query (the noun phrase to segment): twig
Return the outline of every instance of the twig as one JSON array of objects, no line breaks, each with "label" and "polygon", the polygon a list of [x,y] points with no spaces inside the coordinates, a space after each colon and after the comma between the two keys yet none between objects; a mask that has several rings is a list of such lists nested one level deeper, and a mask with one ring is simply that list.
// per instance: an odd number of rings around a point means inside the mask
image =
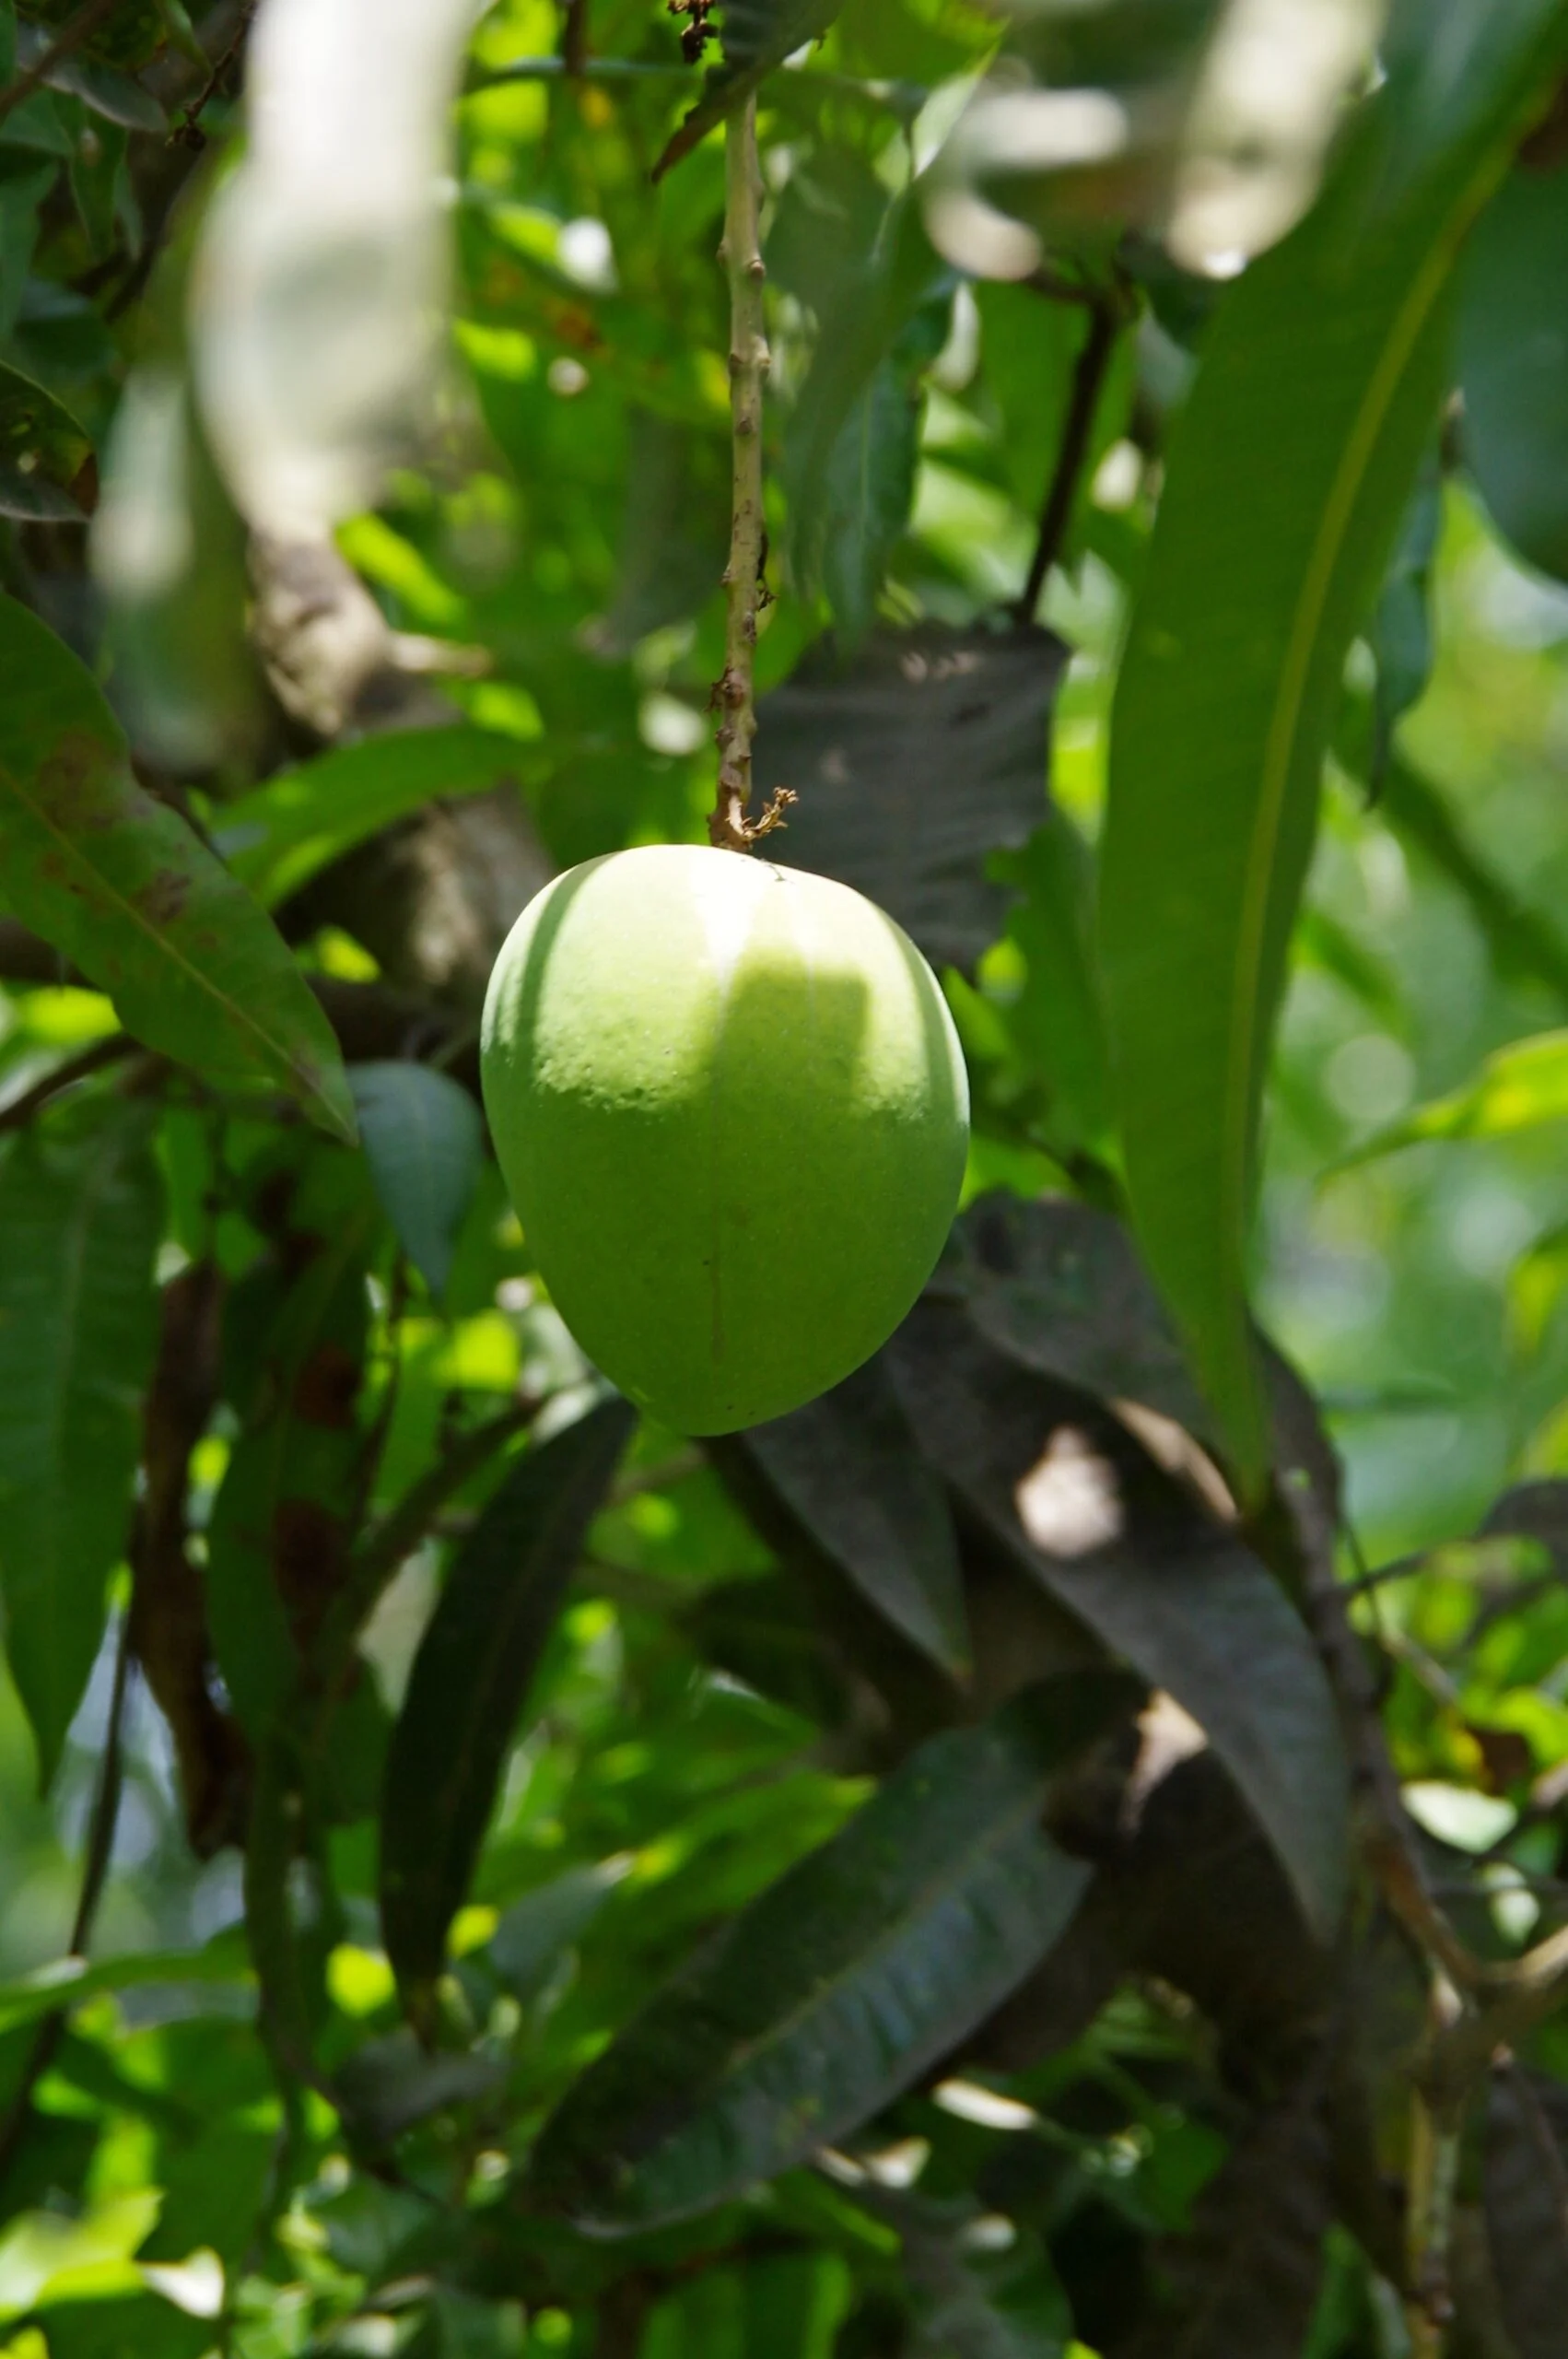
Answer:
[{"label": "twig", "polygon": [[0,122],[47,82],[49,75],[88,40],[112,13],[119,0],[86,0],[29,68],[0,92]]},{"label": "twig", "polygon": [[[1032,622],[1048,574],[1061,556],[1093,432],[1094,422],[1109,362],[1125,317],[1125,302],[1119,293],[1073,291],[1069,299],[1088,302],[1088,331],[1075,365],[1071,396],[1055,466],[1047,491],[1035,551],[1024,586],[1012,612],[1022,625]],[[1060,291],[1053,285],[1052,299],[1060,299]]]},{"label": "twig", "polygon": [[730,379],[731,391],[732,514],[730,558],[723,577],[727,596],[724,670],[710,699],[720,719],[714,739],[720,757],[716,804],[707,825],[714,847],[746,852],[759,838],[783,824],[782,811],[798,798],[788,789],[778,790],[759,820],[751,819],[752,747],[755,733],[755,659],[765,550],[762,433],[764,392],[770,363],[764,308],[765,268],[760,249],[761,177],[756,138],[755,97],[728,120],[726,130],[726,205],[723,246],[731,301]]},{"label": "twig", "polygon": [[[69,1956],[85,1958],[111,1858],[123,1783],[123,1733],[133,1658],[128,1611],[123,1615],[118,1636],[112,1689],[79,1897],[68,1945]],[[32,2093],[53,2060],[68,2019],[68,2011],[61,2008],[40,2022],[16,2088],[0,2123],[0,2182],[4,2181],[18,2153],[30,2116]]]},{"label": "twig", "polygon": [[79,1082],[134,1053],[138,1043],[123,1035],[99,1040],[73,1059],[56,1066],[0,1110],[0,1134],[26,1128],[39,1111]]},{"label": "twig", "polygon": [[1479,2007],[1446,2028],[1433,2042],[1423,2078],[1434,2104],[1461,2105],[1500,2050],[1514,2048],[1568,2000],[1568,1927],[1563,1927],[1516,1960],[1483,1968]]},{"label": "twig", "polygon": [[259,0],[243,0],[233,33],[212,66],[202,90],[183,110],[171,139],[199,151],[205,144],[205,134],[200,129],[200,118],[219,89],[246,41]]}]

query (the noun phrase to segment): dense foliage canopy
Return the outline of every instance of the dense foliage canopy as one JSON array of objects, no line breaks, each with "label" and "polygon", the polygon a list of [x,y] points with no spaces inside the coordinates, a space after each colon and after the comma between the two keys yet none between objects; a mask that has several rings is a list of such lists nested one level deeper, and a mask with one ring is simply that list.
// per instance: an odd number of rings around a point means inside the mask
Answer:
[{"label": "dense foliage canopy", "polygon": [[[1564,2359],[1568,2324],[1568,5],[1550,0],[0,0],[0,2359]],[[562,1324],[501,1185],[478,1101],[478,1011],[499,942],[551,874],[627,845],[743,835],[755,652],[755,815],[791,790],[765,854],[855,885],[903,923],[940,975],[966,1056],[976,1118],[962,1212],[915,1312],[849,1381],[786,1418],[702,1445],[633,1415]]]}]

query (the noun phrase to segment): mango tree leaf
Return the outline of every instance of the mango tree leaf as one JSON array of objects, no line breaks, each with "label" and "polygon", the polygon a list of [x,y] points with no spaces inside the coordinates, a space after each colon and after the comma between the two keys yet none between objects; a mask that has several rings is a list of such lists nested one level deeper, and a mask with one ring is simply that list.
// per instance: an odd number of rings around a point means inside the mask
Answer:
[{"label": "mango tree leaf", "polygon": [[1568,278],[1568,210],[1561,175],[1516,167],[1478,221],[1466,261],[1458,328],[1459,377],[1464,395],[1464,458],[1497,529],[1529,564],[1568,582],[1568,323],[1564,323],[1562,290]]},{"label": "mango tree leaf", "polygon": [[921,410],[919,390],[896,358],[881,362],[848,416],[830,452],[821,477],[820,547],[807,560],[807,572],[819,574],[847,646],[858,645],[869,629],[889,557],[907,526],[914,498]]},{"label": "mango tree leaf", "polygon": [[1556,2359],[1568,2313],[1568,2151],[1548,2114],[1539,2086],[1517,2066],[1505,2066],[1492,2071],[1487,2110],[1485,2153],[1485,2209],[1489,2241],[1501,2310],[1520,2359]]},{"label": "mango tree leaf", "polygon": [[929,1299],[917,1308],[888,1350],[889,1365],[922,1448],[969,1508],[1017,1562],[1125,1661],[1172,1696],[1200,1723],[1279,1854],[1314,1928],[1331,1933],[1343,1905],[1348,1857],[1349,1777],[1333,1699],[1312,1640],[1274,1579],[1235,1536],[1181,1505],[1164,1478],[1113,1428],[1087,1437],[1083,1406],[987,1344],[960,1309]]},{"label": "mango tree leaf", "polygon": [[1026,1203],[999,1191],[971,1204],[957,1225],[958,1271],[977,1327],[994,1344],[1032,1368],[1111,1400],[1137,1401],[1200,1435],[1208,1424],[1202,1402],[1161,1301],[1120,1223],[1096,1208],[1062,1198]]},{"label": "mango tree leaf", "polygon": [[1239,2139],[1223,2165],[1199,2198],[1191,2236],[1168,2254],[1176,2296],[1176,2316],[1163,2318],[1128,2345],[1127,2359],[1299,2359],[1313,2318],[1322,2276],[1324,2238],[1332,2214],[1329,2142],[1316,2071],[1305,2084],[1261,2116]]},{"label": "mango tree leaf", "polygon": [[266,908],[275,908],[342,853],[432,800],[482,792],[522,773],[531,750],[516,739],[462,724],[380,734],[327,751],[223,807],[216,840],[231,869]]},{"label": "mango tree leaf", "polygon": [[84,506],[74,491],[91,455],[91,443],[83,428],[57,397],[12,367],[0,365],[0,513],[23,521],[84,522]]},{"label": "mango tree leaf", "polygon": [[457,1234],[470,1204],[484,1158],[484,1129],[479,1109],[469,1093],[444,1073],[412,1062],[388,1061],[354,1065],[348,1072],[362,1140],[378,1196],[402,1246],[438,1299],[444,1294]]},{"label": "mango tree leaf", "polygon": [[1496,1138],[1568,1120],[1568,1029],[1539,1035],[1512,1043],[1485,1059],[1474,1076],[1456,1090],[1415,1109],[1352,1151],[1340,1168],[1362,1163],[1425,1139]]},{"label": "mango tree leaf", "polygon": [[49,1784],[103,1636],[108,1579],[126,1547],[140,1438],[140,1404],[158,1344],[154,1262],[161,1228],[161,1191],[141,1117],[118,1108],[65,1141],[29,1131],[0,1168],[0,1578],[9,1661],[37,1743],[41,1783]]},{"label": "mango tree leaf", "polygon": [[112,999],[126,1027],[150,1048],[191,1065],[223,1088],[262,1080],[287,1090],[329,1133],[352,1141],[355,1117],[335,1039],[315,999],[273,926],[173,811],[144,793],[130,773],[123,734],[88,670],[26,607],[0,599],[0,896]]},{"label": "mango tree leaf", "polygon": [[837,15],[841,0],[730,0],[724,13],[721,64],[708,70],[702,97],[686,115],[661,156],[653,172],[656,180],[696,147],[708,130],[740,107],[757,88],[766,74],[802,45],[821,37]]},{"label": "mango tree leaf", "polygon": [[1568,25],[1551,0],[1518,0],[1481,9],[1398,50],[1324,198],[1297,231],[1249,270],[1221,308],[1175,435],[1143,590],[1133,616],[1113,714],[1101,916],[1106,1000],[1132,1208],[1151,1266],[1186,1332],[1246,1490],[1261,1485],[1270,1454],[1267,1416],[1246,1313],[1246,1269],[1259,1105],[1290,932],[1313,841],[1320,773],[1351,638],[1363,621],[1433,422],[1444,381],[1445,294],[1455,256],[1543,79],[1568,43]]},{"label": "mango tree leaf", "polygon": [[448,1928],[468,1888],[514,1730],[590,1523],[603,1499],[634,1420],[627,1403],[608,1400],[547,1444],[526,1449],[509,1470],[458,1555],[416,1656],[388,1755],[382,1801],[380,1897],[384,1941],[407,2008],[416,2023],[427,2013],[431,1989],[443,1966]]},{"label": "mango tree leaf", "polygon": [[847,668],[825,647],[760,705],[755,773],[764,796],[778,785],[792,785],[802,797],[783,834],[769,839],[773,859],[835,877],[868,895],[902,924],[931,961],[969,968],[1003,930],[1008,896],[986,873],[990,853],[1025,844],[1045,817],[1049,712],[1069,651],[1049,631],[961,632],[930,627],[872,640]]},{"label": "mango tree leaf", "polygon": [[969,1649],[955,1532],[942,1487],[920,1454],[881,1361],[874,1360],[842,1384],[799,1411],[736,1436],[731,1446],[748,1461],[776,1497],[876,1609],[940,1667],[961,1674],[968,1665]]},{"label": "mango tree leaf", "polygon": [[253,1978],[242,1945],[220,1939],[204,1950],[145,1951],[91,1962],[74,1955],[53,1961],[11,1982],[0,1983],[0,2033],[20,2028],[64,2008],[74,2007],[104,1993],[134,1989],[216,1984],[247,1987]]},{"label": "mango tree leaf", "polygon": [[1053,1772],[1129,1697],[1126,1681],[1094,1673],[1032,1690],[982,1725],[938,1735],[908,1758],[841,1833],[773,1884],[705,1946],[578,2082],[543,2132],[535,2161],[539,2193],[603,2232],[643,2228],[698,2213],[794,2165],[870,2118],[984,2019],[1064,1930],[1090,1877],[1087,1867],[1059,1851],[1043,1831],[1040,1815]]}]

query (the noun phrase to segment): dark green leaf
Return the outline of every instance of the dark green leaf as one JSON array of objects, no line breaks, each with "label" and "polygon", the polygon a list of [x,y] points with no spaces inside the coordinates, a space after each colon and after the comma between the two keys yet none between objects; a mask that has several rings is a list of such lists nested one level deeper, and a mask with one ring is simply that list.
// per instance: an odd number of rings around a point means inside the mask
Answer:
[{"label": "dark green leaf", "polygon": [[51,393],[14,369],[0,365],[0,513],[23,521],[84,522],[83,506],[74,492],[92,451],[88,438],[64,405]]},{"label": "dark green leaf", "polygon": [[463,725],[382,733],[329,750],[225,806],[216,842],[235,874],[265,907],[275,907],[345,851],[433,799],[483,792],[523,773],[530,749],[516,739]]},{"label": "dark green leaf", "polygon": [[6,598],[0,608],[0,892],[14,910],[113,998],[125,1027],[152,1049],[193,1065],[204,1077],[225,1088],[261,1079],[287,1090],[330,1133],[352,1140],[354,1113],[335,1040],[323,1015],[275,929],[174,812],[143,792],[130,773],[123,733],[88,670],[28,609]]},{"label": "dark green leaf", "polygon": [[989,854],[1025,844],[1045,816],[1048,717],[1068,651],[1048,631],[958,633],[930,625],[915,632],[873,639],[845,669],[825,649],[760,705],[755,773],[763,792],[791,784],[802,797],[783,835],[770,840],[775,860],[837,877],[885,908],[933,962],[969,968],[1003,929],[1007,894],[986,874]]},{"label": "dark green leaf", "polygon": [[870,629],[888,558],[906,528],[914,497],[920,420],[920,397],[895,359],[882,362],[850,410],[830,451],[821,475],[820,546],[815,564],[847,646],[856,646]]},{"label": "dark green leaf", "polygon": [[1259,1105],[1289,935],[1313,840],[1319,780],[1344,664],[1407,499],[1443,387],[1445,296],[1457,251],[1568,30],[1552,0],[1515,0],[1403,47],[1326,196],[1293,236],[1250,269],[1222,307],[1174,438],[1149,566],[1117,686],[1103,871],[1102,945],[1130,1198],[1151,1266],[1184,1327],[1246,1487],[1260,1485],[1268,1459],[1267,1420],[1246,1310],[1246,1271]]},{"label": "dark green leaf", "polygon": [[959,1271],[976,1324],[990,1342],[1030,1367],[1106,1399],[1139,1402],[1199,1434],[1208,1423],[1192,1378],[1165,1313],[1121,1223],[1094,1207],[1062,1198],[1026,1203],[1000,1192],[978,1200],[958,1224]]},{"label": "dark green leaf", "polygon": [[469,1093],[444,1073],[415,1062],[388,1061],[353,1066],[348,1073],[362,1140],[380,1201],[403,1248],[438,1299],[444,1294],[456,1238],[477,1184],[484,1156],[484,1129],[479,1109]]},{"label": "dark green leaf", "polygon": [[1467,256],[1458,325],[1458,367],[1464,399],[1463,452],[1494,524],[1527,562],[1562,581],[1568,581],[1568,338],[1562,324],[1562,289],[1568,277],[1568,210],[1562,174],[1520,167],[1512,171],[1478,222]]},{"label": "dark green leaf", "polygon": [[73,1956],[57,1960],[9,1983],[0,1984],[0,2032],[36,2022],[64,2007],[73,2007],[107,1991],[213,1983],[243,1987],[252,1980],[248,1962],[241,1948],[220,1941],[205,1950],[149,1951],[92,1962]]},{"label": "dark green leaf", "polygon": [[465,2053],[428,2054],[405,2028],[358,2048],[337,2073],[334,2086],[357,2131],[378,2143],[392,2143],[406,2130],[433,2114],[491,2095],[505,2076],[506,2066],[497,2057]]},{"label": "dark green leaf", "polygon": [[385,1944],[409,2010],[419,2019],[444,1959],[448,1928],[468,1888],[516,1722],[591,1521],[602,1503],[634,1421],[627,1404],[613,1399],[543,1446],[527,1449],[511,1467],[457,1556],[416,1657],[389,1753],[382,1805],[380,1896]]},{"label": "dark green leaf", "polygon": [[722,43],[723,62],[707,72],[703,95],[668,143],[655,168],[656,180],[695,147],[707,132],[743,104],[757,88],[766,74],[798,48],[822,35],[836,18],[842,0],[730,0],[724,11]]},{"label": "dark green leaf", "polygon": [[956,1540],[945,1495],[919,1451],[880,1360],[874,1360],[847,1381],[791,1415],[747,1430],[733,1445],[754,1466],[777,1497],[875,1608],[943,1670],[960,1674],[967,1668],[969,1649]]},{"label": "dark green leaf", "polygon": [[1114,1651],[1174,1696],[1201,1725],[1281,1857],[1312,1925],[1331,1931],[1343,1904],[1348,1856],[1348,1774],[1333,1698],[1308,1633],[1269,1573],[1233,1534],[1184,1508],[1140,1452],[1129,1452],[1114,1426],[1089,1435],[1071,1396],[991,1349],[958,1309],[929,1300],[917,1309],[888,1349],[891,1367],[922,1448],[1000,1543]]},{"label": "dark green leaf", "polygon": [[844,1831],[771,1886],[690,1963],[580,2080],[544,2130],[536,2158],[540,2191],[601,2229],[626,2230],[693,2215],[787,2169],[867,2119],[976,2025],[1038,1959],[1069,1921],[1090,1872],[1052,1846],[1039,1823],[1052,1773],[1129,1698],[1125,1682],[1086,1675],[1032,1691],[986,1724],[933,1738],[895,1772]]},{"label": "dark green leaf", "polygon": [[67,1140],[26,1133],[0,1170],[0,1574],[9,1660],[36,1738],[42,1783],[51,1779],[103,1635],[107,1580],[127,1545],[142,1396],[158,1343],[154,1264],[162,1218],[161,1191],[140,1115],[117,1109]]},{"label": "dark green leaf", "polygon": [[1504,2065],[1492,2073],[1487,2111],[1485,2161],[1485,2202],[1488,2236],[1501,2306],[1520,2359],[1558,2359],[1568,2306],[1568,2156],[1530,2076],[1516,2066]]},{"label": "dark green leaf", "polygon": [[1169,2254],[1176,2310],[1132,2341],[1126,2359],[1299,2359],[1314,2314],[1323,2271],[1323,2244],[1332,2212],[1329,2144],[1317,2071],[1312,2071],[1304,2085],[1259,2118],[1244,2135],[1198,2202],[1192,2236]]}]

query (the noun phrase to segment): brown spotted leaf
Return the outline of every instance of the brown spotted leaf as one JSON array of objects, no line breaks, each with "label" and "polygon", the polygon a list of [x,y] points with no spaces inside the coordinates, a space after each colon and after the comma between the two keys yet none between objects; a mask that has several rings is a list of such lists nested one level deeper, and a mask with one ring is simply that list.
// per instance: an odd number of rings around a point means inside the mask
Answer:
[{"label": "brown spotted leaf", "polygon": [[125,1027],[148,1047],[191,1066],[217,1087],[265,1082],[293,1096],[323,1129],[347,1141],[357,1136],[354,1110],[335,1039],[306,982],[271,921],[176,814],[136,785],[119,723],[86,667],[33,614],[13,600],[0,598],[0,896],[15,914],[112,998]]}]

